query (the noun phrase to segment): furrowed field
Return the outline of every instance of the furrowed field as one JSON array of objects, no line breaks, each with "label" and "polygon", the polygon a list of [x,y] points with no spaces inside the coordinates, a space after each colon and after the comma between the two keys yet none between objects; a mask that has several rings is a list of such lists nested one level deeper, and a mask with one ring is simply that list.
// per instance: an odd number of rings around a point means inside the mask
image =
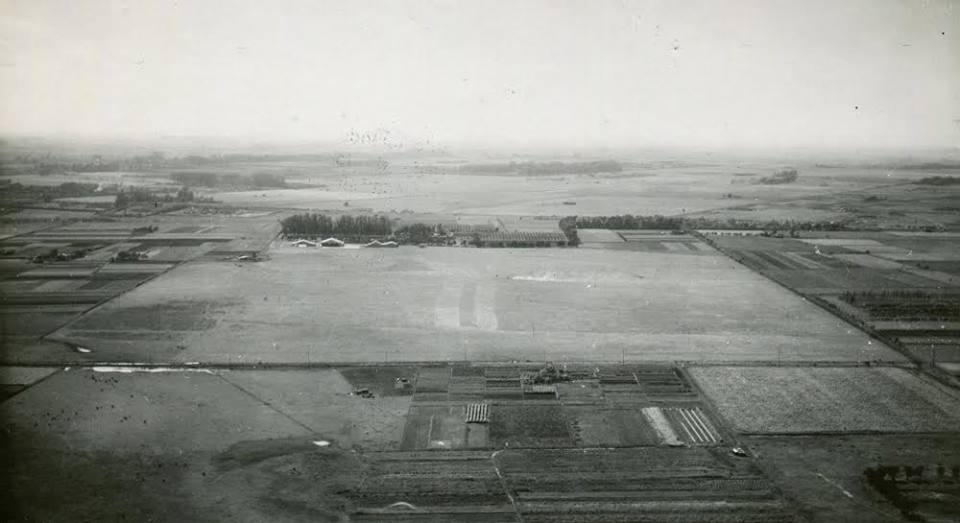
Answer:
[{"label": "furrowed field", "polygon": [[705,367],[690,369],[705,393],[714,400],[723,415],[740,431],[758,433],[877,432],[931,432],[960,430],[960,395],[923,375],[898,367],[870,368],[842,368]]},{"label": "furrowed field", "polygon": [[89,347],[97,361],[257,363],[261,362],[506,361],[696,361],[817,360],[840,361],[898,360],[902,357],[814,306],[719,254],[632,252],[587,249],[491,250],[441,248],[381,250],[353,249],[295,249],[277,241],[265,262],[245,264],[197,261],[182,266],[106,304],[57,332],[53,338]]}]

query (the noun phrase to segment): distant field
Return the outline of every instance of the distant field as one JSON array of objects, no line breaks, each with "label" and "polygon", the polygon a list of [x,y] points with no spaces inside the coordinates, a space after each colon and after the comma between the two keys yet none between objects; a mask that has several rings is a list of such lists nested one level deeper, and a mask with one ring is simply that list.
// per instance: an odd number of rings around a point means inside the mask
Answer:
[{"label": "distant field", "polygon": [[928,432],[960,430],[960,395],[923,376],[902,368],[865,368],[700,367],[689,370],[706,395],[714,401],[723,416],[739,431],[754,433],[872,432]]},{"label": "distant field", "polygon": [[[589,249],[489,250],[445,248],[378,250],[352,249],[295,249],[279,242],[263,263],[192,262],[106,304],[56,334],[56,338],[83,343],[100,356],[138,361],[288,362],[473,361],[532,360],[574,361],[773,360],[899,360],[903,358],[814,306],[722,256],[613,251]],[[152,342],[148,334],[157,324],[172,329]]]},{"label": "distant field", "polygon": [[[446,214],[521,215],[544,215],[673,214],[703,212],[736,205],[739,201],[723,197],[732,190],[749,203],[773,201],[789,198],[828,197],[839,189],[857,188],[874,183],[890,183],[881,172],[863,173],[863,180],[824,179],[823,173],[802,173],[798,183],[775,186],[751,185],[730,185],[739,166],[732,162],[692,167],[631,167],[616,173],[536,175],[505,174],[464,174],[452,169],[448,172],[421,172],[416,165],[392,166],[384,172],[357,172],[337,171],[312,174],[306,181],[317,186],[303,189],[265,190],[215,193],[214,198],[232,204],[299,208],[344,209],[344,201],[351,207],[383,212],[410,210]],[[815,219],[842,216],[842,211],[813,211]],[[788,217],[809,218],[811,212],[795,208]],[[783,209],[769,212],[769,217],[783,217]],[[833,178],[836,172],[825,173]]]}]

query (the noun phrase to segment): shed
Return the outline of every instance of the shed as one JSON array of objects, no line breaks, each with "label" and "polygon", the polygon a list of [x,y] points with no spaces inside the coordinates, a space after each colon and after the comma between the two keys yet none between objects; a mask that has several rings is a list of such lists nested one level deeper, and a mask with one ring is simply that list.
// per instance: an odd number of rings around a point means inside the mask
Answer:
[{"label": "shed", "polygon": [[319,245],[323,247],[343,247],[345,243],[338,239],[332,237],[319,241]]}]

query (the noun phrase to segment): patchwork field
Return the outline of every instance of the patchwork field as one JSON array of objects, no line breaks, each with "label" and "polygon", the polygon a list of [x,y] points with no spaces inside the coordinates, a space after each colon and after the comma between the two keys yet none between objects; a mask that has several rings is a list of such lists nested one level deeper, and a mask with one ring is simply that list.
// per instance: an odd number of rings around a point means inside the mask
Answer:
[{"label": "patchwork field", "polygon": [[803,231],[798,238],[722,235],[705,231],[704,238],[733,259],[821,304],[855,324],[864,326],[918,361],[940,365],[943,370],[956,374],[948,364],[960,362],[960,328],[955,324],[960,278],[954,267],[960,262],[960,249],[952,233],[899,231],[873,232],[839,232]]},{"label": "patchwork field", "polygon": [[[931,171],[800,164],[798,180],[779,186],[754,182],[793,161],[785,158],[750,161],[705,155],[694,161],[623,160],[622,172],[533,175],[470,171],[468,158],[389,155],[211,163],[222,184],[192,188],[226,205],[110,209],[112,196],[70,198],[0,215],[0,354],[9,367],[0,366],[0,461],[10,464],[0,476],[0,520],[445,521],[695,521],[886,521],[900,518],[890,496],[867,483],[865,470],[883,466],[894,491],[944,521],[956,496],[960,396],[908,363],[905,353],[938,362],[960,359],[960,322],[956,310],[960,257],[955,186],[932,187],[913,184]],[[865,228],[865,232],[751,231],[580,230],[580,249],[297,249],[275,239],[280,218],[295,211],[382,212],[399,224],[442,223],[451,230],[558,231],[558,217],[628,213],[744,220],[828,220]],[[49,185],[78,180],[177,190],[168,168],[144,172],[12,177],[17,181]],[[261,173],[284,175],[287,188],[244,190],[229,177]],[[51,251],[89,250],[80,259],[34,262]],[[145,259],[117,264],[110,259],[123,250],[141,251]],[[563,379],[542,381],[550,361]],[[238,259],[255,251],[263,255],[255,263]]]},{"label": "patchwork field", "polygon": [[[0,279],[0,360],[8,362],[35,361],[41,353],[49,361],[69,360],[70,350],[49,351],[50,345],[37,345],[40,339],[93,307],[135,287],[178,264],[204,255],[222,261],[265,248],[275,235],[278,225],[267,213],[250,218],[215,216],[181,216],[159,215],[119,222],[108,219],[54,225],[0,240],[2,270]],[[143,254],[140,260],[119,262],[113,260],[120,251],[136,251]],[[158,324],[146,329],[159,333],[165,328]]]},{"label": "patchwork field", "polygon": [[[661,521],[792,521],[794,510],[752,460],[729,457],[727,448],[688,439],[669,448],[639,410],[615,406],[600,396],[590,408],[580,402],[568,406],[558,398],[489,399],[490,420],[471,424],[464,418],[464,401],[454,391],[476,377],[487,382],[519,380],[534,367],[452,366],[373,366],[302,370],[230,370],[109,367],[9,369],[0,379],[22,387],[0,406],[2,423],[0,457],[15,458],[1,480],[0,514],[41,519],[119,519],[159,513],[172,518],[232,519],[241,518],[294,520],[305,511],[314,519],[331,520],[348,515],[353,521],[568,521],[622,521],[626,514]],[[667,401],[672,393],[648,395],[651,386],[672,385],[688,405],[693,405],[681,371],[669,366],[583,367],[569,370],[573,388],[588,382],[625,385],[631,375],[637,405]],[[667,430],[680,433],[713,424],[700,408],[663,407]],[[38,496],[39,481],[34,466],[50,473],[42,492],[56,494],[44,503]],[[417,395],[444,390],[450,395],[442,402],[417,401]],[[399,377],[413,383],[409,391],[392,386]],[[120,496],[117,503],[93,503],[104,496]],[[611,423],[603,438],[598,423]]]},{"label": "patchwork field", "polygon": [[690,373],[726,419],[739,431],[749,433],[888,432],[960,432],[960,394],[915,371],[894,367],[870,368],[812,367],[699,367],[690,369]]},{"label": "patchwork field", "polygon": [[241,264],[196,262],[184,265],[102,306],[50,337],[89,347],[97,361],[257,363],[262,362],[375,362],[468,360],[595,361],[690,361],[824,360],[842,361],[901,360],[900,356],[814,306],[718,254],[691,256],[662,253],[613,252],[589,249],[495,250],[443,248],[379,250],[355,249],[297,249],[277,244],[265,262]]}]

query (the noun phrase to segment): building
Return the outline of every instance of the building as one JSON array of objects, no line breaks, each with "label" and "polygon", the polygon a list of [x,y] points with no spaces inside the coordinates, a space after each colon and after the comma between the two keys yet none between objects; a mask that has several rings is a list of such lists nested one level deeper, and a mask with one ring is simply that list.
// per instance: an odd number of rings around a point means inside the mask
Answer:
[{"label": "building", "polygon": [[521,231],[517,232],[489,232],[479,234],[479,247],[503,247],[518,248],[541,247],[565,247],[570,245],[566,235],[561,232],[534,232]]},{"label": "building", "polygon": [[332,237],[319,241],[319,245],[323,247],[343,247],[345,243],[338,239]]},{"label": "building", "polygon": [[309,247],[317,247],[317,243],[315,242],[304,239],[298,239],[298,240],[291,242],[291,246],[302,248]]}]

